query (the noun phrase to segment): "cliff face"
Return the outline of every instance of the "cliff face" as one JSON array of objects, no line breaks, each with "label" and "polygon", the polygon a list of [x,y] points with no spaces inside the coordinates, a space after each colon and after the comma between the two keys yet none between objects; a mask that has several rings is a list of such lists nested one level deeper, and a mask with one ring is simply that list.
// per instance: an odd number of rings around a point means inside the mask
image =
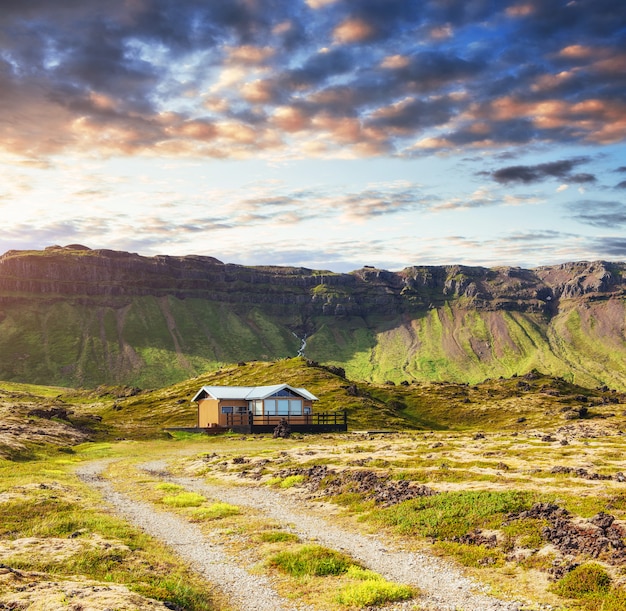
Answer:
[{"label": "cliff face", "polygon": [[[153,257],[73,245],[37,251],[8,251],[0,259],[0,379],[64,383],[133,382],[153,383],[166,370],[166,382],[194,374],[222,363],[254,358],[274,358],[296,354],[302,338],[307,335],[307,356],[318,356],[346,367],[354,375],[376,379],[438,379],[466,377],[470,380],[539,364],[557,374],[584,367],[575,356],[588,342],[610,347],[611,354],[626,351],[623,314],[626,295],[626,264],[601,262],[567,264],[533,269],[453,266],[409,267],[397,273],[366,267],[348,274],[289,267],[249,267],[227,264],[209,256]],[[616,381],[615,371],[607,377],[592,375],[588,381]],[[545,355],[538,364],[532,353]],[[385,347],[390,341],[394,346],[391,354]]]}]

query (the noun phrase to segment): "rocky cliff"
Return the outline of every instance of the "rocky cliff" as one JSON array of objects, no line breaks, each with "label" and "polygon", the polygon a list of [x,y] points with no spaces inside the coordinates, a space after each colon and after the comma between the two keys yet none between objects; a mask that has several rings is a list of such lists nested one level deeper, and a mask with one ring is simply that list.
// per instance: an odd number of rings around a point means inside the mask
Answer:
[{"label": "rocky cliff", "polygon": [[[307,336],[307,355],[346,367],[353,376],[374,379],[480,379],[493,374],[510,374],[536,365],[557,374],[572,374],[580,382],[626,384],[624,366],[614,367],[613,362],[625,354],[626,263],[582,262],[533,269],[454,266],[409,267],[397,272],[366,267],[347,274],[293,267],[249,267],[224,263],[213,256],[153,257],[73,245],[36,251],[9,251],[0,257],[0,379],[63,383],[138,382],[172,381],[233,361],[256,358],[276,358],[295,354]],[[593,346],[593,368],[586,364],[589,346]]]}]

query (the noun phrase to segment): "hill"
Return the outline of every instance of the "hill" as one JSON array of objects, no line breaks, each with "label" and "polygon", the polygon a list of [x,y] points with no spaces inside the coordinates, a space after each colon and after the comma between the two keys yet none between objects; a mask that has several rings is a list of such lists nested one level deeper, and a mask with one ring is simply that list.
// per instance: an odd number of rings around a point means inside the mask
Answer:
[{"label": "hill", "polygon": [[242,361],[278,359],[297,355],[304,345],[307,358],[344,368],[351,379],[377,382],[449,381],[474,384],[485,379],[523,375],[534,369],[588,387],[605,385],[626,390],[626,263],[582,262],[530,269],[452,266],[410,267],[394,272],[366,267],[348,274],[289,267],[251,267],[227,264],[211,257],[144,257],[136,254],[71,245],[36,251],[9,251],[0,257],[0,380],[90,388],[102,384],[156,388]]},{"label": "hill", "polygon": [[[521,377],[485,381],[473,386],[457,383],[375,384],[348,380],[340,370],[297,357],[273,362],[243,363],[153,391],[145,391],[125,397],[118,396],[98,412],[103,418],[103,424],[125,437],[151,436],[161,432],[164,427],[194,427],[196,422],[196,405],[190,401],[202,385],[260,385],[286,382],[293,386],[306,387],[320,399],[315,408],[316,412],[347,411],[349,430],[373,429],[400,430],[407,429],[430,430],[523,430],[529,428],[554,428],[572,421],[613,418],[622,422],[626,395],[606,387],[592,390],[533,371]],[[99,392],[99,398],[110,397],[115,390],[105,389]]]},{"label": "hill", "polygon": [[520,377],[484,381],[476,385],[430,382],[395,385],[350,381],[340,370],[297,357],[273,362],[242,363],[155,390],[141,392],[138,388],[102,386],[94,389],[73,389],[0,383],[0,416],[3,424],[0,434],[0,458],[27,458],[37,453],[39,447],[56,446],[64,450],[82,442],[161,437],[167,427],[195,427],[197,406],[190,401],[202,385],[259,385],[285,382],[294,386],[304,386],[321,399],[314,408],[316,412],[347,411],[350,431],[366,430],[479,431],[515,432],[529,430],[553,430],[559,427],[593,422],[618,427],[624,424],[626,394],[605,387],[591,390],[534,371]]}]

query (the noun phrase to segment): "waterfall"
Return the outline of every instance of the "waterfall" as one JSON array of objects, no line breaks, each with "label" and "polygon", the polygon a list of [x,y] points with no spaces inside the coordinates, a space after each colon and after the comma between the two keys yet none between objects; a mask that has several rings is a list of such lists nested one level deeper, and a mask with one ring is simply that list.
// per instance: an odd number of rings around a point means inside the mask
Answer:
[{"label": "waterfall", "polygon": [[307,342],[306,341],[307,335],[305,334],[303,338],[300,338],[296,333],[292,331],[292,335],[301,341],[301,346],[299,350],[298,351],[297,356],[304,357],[304,353],[306,346]]}]

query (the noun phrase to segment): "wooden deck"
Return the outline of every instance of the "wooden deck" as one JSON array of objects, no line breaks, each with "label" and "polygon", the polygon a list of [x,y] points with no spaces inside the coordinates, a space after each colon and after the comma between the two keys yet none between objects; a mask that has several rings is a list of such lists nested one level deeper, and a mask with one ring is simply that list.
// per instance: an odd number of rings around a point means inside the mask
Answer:
[{"label": "wooden deck", "polygon": [[286,421],[292,433],[310,433],[347,432],[347,411],[338,412],[312,414],[292,417],[286,416],[268,415],[258,416],[246,414],[227,414],[226,423],[221,426],[216,425],[204,428],[192,427],[194,428],[176,427],[165,429],[171,431],[201,432],[208,434],[217,434],[229,431],[248,434],[273,433],[275,429],[282,421]]}]

